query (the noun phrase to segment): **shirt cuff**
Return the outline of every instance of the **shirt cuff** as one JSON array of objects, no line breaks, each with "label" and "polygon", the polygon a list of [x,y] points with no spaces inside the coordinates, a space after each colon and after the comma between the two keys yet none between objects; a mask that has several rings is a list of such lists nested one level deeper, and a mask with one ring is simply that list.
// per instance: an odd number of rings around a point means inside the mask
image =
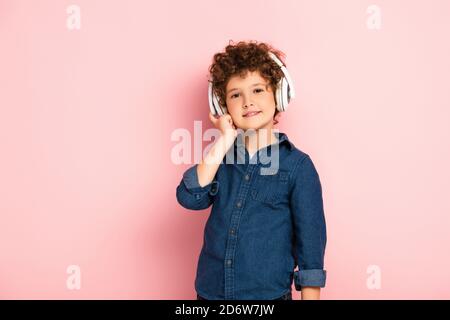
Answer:
[{"label": "shirt cuff", "polygon": [[294,281],[295,287],[297,291],[301,291],[302,287],[310,286],[319,287],[325,287],[326,279],[326,270],[320,269],[310,269],[306,270],[300,270],[294,272]]},{"label": "shirt cuff", "polygon": [[218,191],[219,186],[219,182],[215,180],[210,183],[209,184],[202,187],[200,186],[198,178],[197,169],[198,164],[196,164],[184,172],[183,177],[183,181],[187,189],[191,192],[199,195],[199,194],[208,192],[212,195],[216,195]]}]

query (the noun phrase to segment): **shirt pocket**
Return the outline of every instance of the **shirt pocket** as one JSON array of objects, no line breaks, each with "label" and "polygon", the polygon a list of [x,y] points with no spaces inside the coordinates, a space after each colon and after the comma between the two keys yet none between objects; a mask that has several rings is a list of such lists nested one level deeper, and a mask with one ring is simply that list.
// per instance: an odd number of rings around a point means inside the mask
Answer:
[{"label": "shirt pocket", "polygon": [[275,174],[268,175],[264,175],[258,174],[254,186],[251,190],[251,195],[254,200],[268,204],[276,204],[282,202],[288,202],[289,176],[289,171],[285,170],[278,170]]}]

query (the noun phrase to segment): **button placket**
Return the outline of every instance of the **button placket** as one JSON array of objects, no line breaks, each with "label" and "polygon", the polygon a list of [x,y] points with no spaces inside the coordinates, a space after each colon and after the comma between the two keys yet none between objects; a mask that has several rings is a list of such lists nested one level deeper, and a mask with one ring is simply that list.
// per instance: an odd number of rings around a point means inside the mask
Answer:
[{"label": "button placket", "polygon": [[248,166],[246,172],[244,176],[245,183],[242,183],[238,192],[238,199],[235,204],[235,208],[232,215],[225,255],[225,299],[234,299],[234,272],[233,261],[235,254],[237,239],[238,241],[237,232],[238,232],[237,227],[239,224],[240,217],[243,211],[242,209],[244,205],[247,195],[250,191],[249,183],[248,183],[251,179],[251,174],[254,169],[252,166]]}]

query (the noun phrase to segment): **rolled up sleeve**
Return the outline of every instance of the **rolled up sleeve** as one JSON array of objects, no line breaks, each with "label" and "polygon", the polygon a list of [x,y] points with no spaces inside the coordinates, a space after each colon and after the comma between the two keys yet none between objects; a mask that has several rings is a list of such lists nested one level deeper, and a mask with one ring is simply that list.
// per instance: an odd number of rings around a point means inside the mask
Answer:
[{"label": "rolled up sleeve", "polygon": [[294,272],[294,283],[297,291],[301,291],[301,288],[306,286],[325,287],[326,279],[326,270],[324,270],[324,257],[327,239],[326,230],[326,226],[323,203],[321,182],[317,171],[309,155],[305,155],[298,163],[293,172],[293,183],[290,204],[294,223],[295,241],[295,252],[299,270]]},{"label": "rolled up sleeve", "polygon": [[198,179],[197,168],[198,164],[194,165],[185,171],[176,191],[177,200],[179,204],[188,209],[195,210],[200,210],[208,208],[212,204],[214,197],[217,193],[219,188],[219,182],[215,177],[212,182],[205,186],[201,187]]}]

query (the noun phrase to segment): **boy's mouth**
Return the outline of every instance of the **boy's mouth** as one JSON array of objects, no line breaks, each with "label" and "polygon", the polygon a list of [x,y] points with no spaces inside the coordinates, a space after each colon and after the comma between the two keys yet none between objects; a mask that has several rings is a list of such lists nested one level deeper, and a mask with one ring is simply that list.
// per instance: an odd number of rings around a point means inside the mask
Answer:
[{"label": "boy's mouth", "polygon": [[243,117],[247,118],[252,117],[259,114],[260,113],[262,112],[260,111],[250,111],[252,112],[248,112],[243,115]]}]

